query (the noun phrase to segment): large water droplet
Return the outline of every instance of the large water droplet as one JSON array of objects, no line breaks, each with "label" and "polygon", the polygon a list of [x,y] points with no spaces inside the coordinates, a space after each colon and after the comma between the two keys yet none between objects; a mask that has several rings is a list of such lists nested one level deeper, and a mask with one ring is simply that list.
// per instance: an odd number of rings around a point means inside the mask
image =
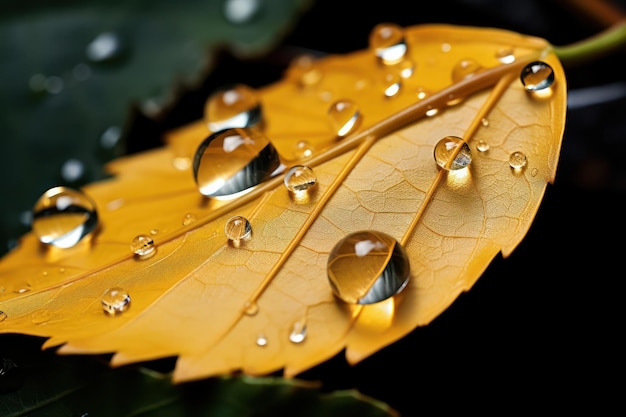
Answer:
[{"label": "large water droplet", "polygon": [[402,246],[391,236],[383,232],[366,230],[350,233],[338,242],[329,253],[327,270],[329,282],[334,293],[337,297],[345,302],[353,304],[371,304],[385,300],[401,291],[407,285],[410,275],[410,267],[408,258]]},{"label": "large water droplet", "polygon": [[299,321],[294,324],[291,333],[290,331],[289,340],[293,343],[298,344],[303,342],[306,338],[307,330],[306,321]]},{"label": "large water droplet", "polygon": [[105,32],[100,34],[88,44],[86,51],[86,55],[89,60],[96,63],[110,61],[118,58],[121,56],[123,49],[121,38],[117,34],[110,32]]},{"label": "large water droplet", "polygon": [[344,137],[355,131],[360,125],[362,117],[358,106],[350,100],[346,99],[341,99],[331,104],[328,111],[328,119],[334,133],[340,137]]},{"label": "large water droplet", "polygon": [[392,65],[401,61],[407,53],[407,47],[404,36],[404,30],[398,25],[390,23],[381,23],[374,27],[369,36],[369,46],[374,52],[376,56],[383,64]]},{"label": "large water droplet", "polygon": [[130,307],[131,299],[130,295],[123,289],[118,287],[114,287],[107,290],[104,294],[101,299],[101,304],[104,311],[106,313],[109,315],[115,315],[121,313],[125,311]]},{"label": "large water droplet", "polygon": [[62,186],[52,188],[44,193],[35,204],[33,211],[32,229],[41,242],[61,248],[68,248],[76,245],[79,241],[88,236],[96,229],[98,222],[98,217],[94,202],[83,192]]},{"label": "large water droplet", "polygon": [[540,61],[535,61],[525,66],[522,70],[520,76],[521,81],[525,89],[529,91],[534,92],[550,88],[553,84],[555,79],[554,76],[554,72],[551,66],[544,62]]},{"label": "large water droplet", "polygon": [[471,151],[469,146],[462,138],[454,136],[447,136],[439,141],[434,148],[434,157],[438,166],[446,170],[457,170],[467,167],[471,162]]},{"label": "large water droplet", "polygon": [[242,241],[250,238],[252,232],[252,228],[249,220],[242,216],[233,216],[225,223],[224,231],[228,239],[237,247]]},{"label": "large water droplet", "polygon": [[270,178],[280,166],[278,154],[275,148],[263,134],[257,130],[246,128],[233,128],[214,133],[202,142],[196,151],[193,162],[193,172],[195,181],[201,194],[211,197],[231,198],[244,191],[248,191],[253,187]]},{"label": "large water droplet", "polygon": [[514,151],[516,152],[511,153],[509,159],[509,163],[511,168],[515,170],[520,170],[524,168],[526,166],[527,162],[527,157],[523,152],[519,151]]},{"label": "large water droplet", "polygon": [[241,128],[255,126],[262,120],[262,110],[261,103],[254,89],[244,84],[236,84],[236,85],[218,90],[211,95],[206,101],[204,111],[204,120],[211,132],[217,132],[224,129],[231,128]]},{"label": "large water droplet", "polygon": [[140,259],[146,259],[152,257],[156,251],[156,247],[152,238],[146,235],[141,234],[134,237],[130,245],[131,251]]},{"label": "large water droplet", "polygon": [[240,24],[248,22],[258,13],[260,0],[225,0],[223,6],[224,16],[232,23]]}]

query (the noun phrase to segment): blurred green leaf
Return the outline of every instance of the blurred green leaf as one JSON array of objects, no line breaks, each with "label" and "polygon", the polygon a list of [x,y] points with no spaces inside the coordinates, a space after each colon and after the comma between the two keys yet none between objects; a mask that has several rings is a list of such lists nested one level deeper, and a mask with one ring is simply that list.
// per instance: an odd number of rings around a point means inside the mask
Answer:
[{"label": "blurred green leaf", "polygon": [[0,415],[7,417],[27,416],[32,417],[109,417],[214,416],[225,417],[254,416],[258,417],[283,415],[294,416],[344,417],[348,416],[377,417],[397,416],[397,412],[385,404],[362,395],[354,390],[323,392],[320,386],[311,382],[273,377],[231,377],[213,378],[175,385],[171,383],[167,374],[141,367],[109,368],[105,361],[83,356],[60,356],[51,351],[38,351],[40,344],[36,339],[13,335],[3,335],[0,340]]},{"label": "blurred green leaf", "polygon": [[39,0],[18,2],[0,0],[0,54],[2,61],[0,72],[0,176],[4,179],[0,191],[3,195],[0,210],[0,256],[30,227],[29,210],[44,191],[56,185],[80,186],[105,177],[103,163],[125,153],[125,137],[134,116],[156,117],[176,100],[181,88],[192,89],[212,70],[216,50],[227,50],[237,57],[257,57],[271,50],[293,26],[296,20],[311,4],[311,0],[192,0],[183,2],[134,0],[86,1],[69,0],[52,2]]}]

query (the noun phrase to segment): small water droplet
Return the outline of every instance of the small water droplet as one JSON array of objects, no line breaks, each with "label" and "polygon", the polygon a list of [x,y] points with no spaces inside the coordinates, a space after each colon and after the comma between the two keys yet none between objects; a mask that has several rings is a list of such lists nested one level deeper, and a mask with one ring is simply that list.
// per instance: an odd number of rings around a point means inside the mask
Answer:
[{"label": "small water droplet", "polygon": [[249,220],[242,216],[233,216],[225,223],[224,231],[228,239],[236,246],[238,246],[242,240],[245,240],[250,238],[252,232],[252,228]]},{"label": "small water droplet", "polygon": [[281,166],[277,151],[268,139],[258,130],[247,128],[231,128],[214,133],[202,142],[196,151],[193,162],[193,172],[195,181],[200,192],[203,196],[228,199],[250,190],[255,186],[272,177],[277,169]]},{"label": "small water droplet", "polygon": [[531,176],[535,177],[538,173],[538,169],[537,168],[533,168],[531,171]]},{"label": "small water droplet", "polygon": [[341,99],[331,104],[328,111],[328,119],[334,133],[340,137],[344,137],[355,131],[360,125],[362,117],[358,106],[350,100],[346,99]]},{"label": "small water droplet", "polygon": [[381,23],[374,27],[369,36],[369,47],[374,51],[375,55],[383,64],[388,65],[396,64],[403,59],[407,51],[407,46],[405,41],[403,28],[398,25],[391,23]]},{"label": "small water droplet", "polygon": [[481,125],[484,127],[488,127],[489,125],[490,124],[488,119],[484,118],[482,118],[481,121]]},{"label": "small water droplet", "polygon": [[523,68],[520,75],[520,79],[525,89],[528,91],[534,92],[550,88],[553,84],[555,80],[554,76],[554,72],[551,66],[544,62],[540,61],[537,61],[530,63]]},{"label": "small water droplet", "polygon": [[204,120],[211,132],[217,132],[224,129],[231,128],[242,128],[255,126],[262,120],[262,109],[260,100],[255,90],[247,85],[241,84],[236,84],[230,87],[225,87],[214,92],[206,101],[204,111]]},{"label": "small water droplet", "polygon": [[284,184],[289,191],[295,193],[305,192],[314,187],[317,183],[317,179],[315,173],[310,167],[303,165],[295,165],[287,171],[284,177]]},{"label": "small water droplet", "polygon": [[259,334],[256,340],[256,342],[257,346],[262,347],[263,347],[267,346],[268,342],[267,337],[263,334]]},{"label": "small water droplet", "polygon": [[312,157],[314,152],[314,151],[311,145],[306,141],[299,141],[296,145],[294,153],[294,158],[300,160],[306,160]]},{"label": "small water droplet", "polygon": [[447,170],[457,170],[467,167],[471,162],[471,151],[467,143],[462,138],[454,136],[447,136],[439,141],[434,148],[434,157],[437,164],[440,168]]},{"label": "small water droplet", "polygon": [[183,218],[182,222],[183,226],[187,226],[197,221],[197,217],[194,214],[190,213],[186,213],[183,217]]},{"label": "small water droplet", "polygon": [[8,317],[8,316],[4,311],[0,311],[0,322],[1,322],[7,319]]},{"label": "small water droplet", "polygon": [[511,153],[509,159],[509,163],[511,168],[515,170],[520,170],[524,168],[526,166],[527,162],[527,157],[523,152],[519,151],[514,151],[516,152]]},{"label": "small water droplet", "polygon": [[146,259],[154,255],[156,251],[156,247],[152,238],[146,235],[141,234],[134,237],[130,245],[131,251],[140,259]]},{"label": "small water droplet", "polygon": [[478,62],[473,59],[463,59],[456,64],[453,68],[452,73],[452,81],[456,83],[475,75],[484,69]]},{"label": "small water droplet", "polygon": [[419,100],[423,100],[424,99],[430,95],[430,92],[426,89],[423,87],[418,87],[417,90],[417,97]]},{"label": "small water droplet", "polygon": [[118,126],[110,126],[103,132],[100,138],[100,146],[105,149],[111,149],[115,147],[119,142],[121,138],[122,134],[122,129]]},{"label": "small water droplet", "polygon": [[291,78],[296,80],[299,86],[304,88],[316,85],[322,80],[322,73],[315,64],[317,58],[311,54],[301,54],[293,59],[290,63],[288,70]]},{"label": "small water droplet", "polygon": [[225,0],[223,4],[223,12],[226,19],[232,23],[239,24],[245,23],[251,21],[256,14],[258,13],[260,4],[259,0]]},{"label": "small water droplet", "polygon": [[306,339],[307,331],[306,321],[297,321],[294,325],[291,332],[289,336],[289,340],[293,343],[297,344],[301,343]]},{"label": "small water droplet", "polygon": [[407,285],[410,275],[410,267],[408,258],[402,246],[391,236],[385,233],[377,231],[363,230],[348,234],[335,245],[329,253],[327,269],[328,277],[332,290],[337,297],[347,303],[356,304],[370,304],[380,302],[400,292]]},{"label": "small water droplet", "polygon": [[428,108],[425,113],[426,116],[428,117],[432,117],[438,114],[439,109],[435,108],[431,106],[428,106]]},{"label": "small water droplet", "polygon": [[103,309],[105,313],[112,316],[121,313],[125,311],[130,307],[131,299],[130,295],[123,289],[118,287],[114,287],[107,290],[104,294],[101,299],[101,304]]},{"label": "small water droplet", "polygon": [[113,60],[119,58],[122,53],[122,42],[120,38],[117,34],[110,32],[104,32],[100,34],[89,43],[86,49],[86,56],[91,62],[100,63]]},{"label": "small water droplet", "polygon": [[408,59],[404,59],[397,64],[389,65],[388,69],[395,71],[400,77],[405,79],[409,78],[413,75],[415,71],[416,65],[412,60]]},{"label": "small water droplet", "polygon": [[68,182],[74,182],[78,180],[83,176],[84,172],[84,166],[83,162],[77,159],[67,159],[63,164],[61,168],[61,175],[64,180]]},{"label": "small water droplet", "polygon": [[498,50],[497,49],[495,56],[501,63],[505,64],[509,64],[514,62],[516,58],[515,57],[513,49],[509,48],[503,48]]},{"label": "small water droplet", "polygon": [[387,97],[392,97],[396,95],[400,92],[401,86],[401,79],[399,74],[391,73],[386,73],[382,80],[382,86],[383,94]]},{"label": "small water droplet", "polygon": [[94,202],[85,194],[81,191],[62,186],[58,186],[46,191],[35,204],[33,211],[32,229],[42,243],[62,248],[68,248],[75,245],[84,238],[88,236],[96,229],[98,222],[98,217]]},{"label": "small water droplet", "polygon": [[488,151],[490,147],[488,143],[487,142],[483,140],[479,140],[476,146],[476,148],[479,152],[484,153]]},{"label": "small water droplet", "polygon": [[31,320],[33,324],[40,325],[44,324],[50,320],[51,316],[49,311],[47,310],[38,310],[31,314]]},{"label": "small water droplet", "polygon": [[248,300],[244,305],[244,311],[247,316],[253,316],[257,314],[259,310],[258,304],[254,301],[253,301]]},{"label": "small water droplet", "polygon": [[19,294],[23,294],[28,292],[31,291],[32,287],[32,285],[31,284],[26,282],[27,283],[21,283],[15,286],[15,287],[13,290],[14,293]]}]

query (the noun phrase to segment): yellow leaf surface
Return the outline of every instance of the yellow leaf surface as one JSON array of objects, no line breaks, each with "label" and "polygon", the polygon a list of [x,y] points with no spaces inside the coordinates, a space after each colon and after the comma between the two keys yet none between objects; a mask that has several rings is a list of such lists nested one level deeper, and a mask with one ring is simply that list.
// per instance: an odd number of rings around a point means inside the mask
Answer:
[{"label": "yellow leaf surface", "polygon": [[[376,57],[374,47],[348,54],[294,62],[282,80],[254,92],[261,103],[262,123],[249,130],[263,134],[275,148],[282,164],[272,177],[230,200],[200,195],[192,170],[195,151],[211,133],[203,119],[170,133],[165,147],[114,161],[108,166],[114,178],[82,188],[97,206],[99,228],[73,247],[64,249],[41,243],[34,233],[25,234],[18,247],[0,260],[1,333],[19,333],[47,337],[44,347],[58,346],[61,354],[113,353],[112,366],[177,355],[174,380],[185,381],[239,370],[254,375],[282,370],[291,377],[345,350],[348,362],[355,364],[437,317],[464,291],[469,290],[497,254],[508,256],[525,236],[540,205],[546,186],[554,180],[565,122],[566,81],[562,66],[545,40],[496,29],[442,25],[424,25],[401,29],[408,50],[399,63],[385,63]],[[394,239],[411,266],[407,284],[375,303],[345,302],[333,293],[327,271],[330,252],[346,234],[361,231],[382,232]],[[455,171],[442,168],[435,163],[434,148],[441,139],[453,136],[470,146],[471,164]],[[335,285],[347,294],[368,288],[381,271],[372,271],[369,262],[375,251],[350,266]],[[361,115],[354,131],[342,138],[329,122],[328,108],[337,100],[350,100]],[[304,199],[295,198],[283,185],[285,169],[302,163],[313,169],[317,182]],[[523,67],[538,60],[552,67],[555,84],[539,92],[528,92],[520,78]],[[123,288],[132,300],[127,310],[113,315],[103,312],[101,297],[109,288]],[[235,214],[249,219],[252,229],[251,238],[232,242],[225,235],[225,223]],[[140,259],[130,251],[130,243],[138,234],[153,239],[157,253]],[[395,44],[386,34],[394,25],[380,25],[373,29],[372,42]],[[513,169],[509,158],[518,151],[528,158],[522,168]]]}]

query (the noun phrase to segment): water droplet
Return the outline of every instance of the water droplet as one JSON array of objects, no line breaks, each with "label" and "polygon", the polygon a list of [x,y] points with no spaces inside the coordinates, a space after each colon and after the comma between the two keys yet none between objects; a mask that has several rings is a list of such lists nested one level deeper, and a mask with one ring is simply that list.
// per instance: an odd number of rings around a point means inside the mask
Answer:
[{"label": "water droplet", "polygon": [[293,79],[295,79],[300,87],[310,87],[319,83],[322,78],[322,73],[315,64],[316,60],[315,56],[308,54],[302,54],[291,60],[289,67],[288,72]]},{"label": "water droplet", "polygon": [[22,283],[15,286],[15,288],[13,290],[14,293],[19,294],[23,294],[28,292],[31,291],[32,287],[33,286],[29,283]]},{"label": "water droplet", "polygon": [[526,166],[527,162],[527,157],[523,152],[519,151],[514,151],[516,152],[511,153],[509,159],[509,163],[511,168],[515,170],[520,170],[524,168]]},{"label": "water droplet", "polygon": [[260,347],[264,347],[267,346],[268,342],[268,341],[265,335],[263,334],[259,334],[256,340],[256,344]]},{"label": "water droplet", "polygon": [[430,92],[426,89],[423,87],[418,87],[417,90],[417,97],[419,100],[423,100],[424,99],[430,95]]},{"label": "water droplet", "polygon": [[68,182],[74,182],[80,179],[84,172],[84,166],[83,162],[77,159],[67,159],[63,164],[61,168],[61,175],[64,180]]},{"label": "water droplet", "polygon": [[476,148],[479,152],[484,153],[488,151],[490,147],[488,143],[487,142],[483,140],[479,140],[476,146]]},{"label": "water droplet", "polygon": [[438,166],[446,170],[457,170],[467,167],[471,162],[471,151],[468,145],[462,138],[454,136],[447,136],[439,141],[436,145],[434,151],[434,157]]},{"label": "water droplet", "polygon": [[400,91],[401,85],[401,79],[399,74],[391,73],[386,73],[383,78],[382,81],[383,92],[386,97],[392,97],[396,95]]},{"label": "water droplet", "polygon": [[35,204],[33,211],[32,229],[41,242],[61,248],[68,248],[75,245],[84,238],[90,235],[97,228],[98,218],[95,203],[85,194],[81,191],[62,186],[58,186],[46,191]]},{"label": "water droplet", "polygon": [[365,230],[350,233],[340,240],[329,253],[327,270],[329,282],[334,293],[337,297],[345,302],[353,304],[371,304],[385,300],[401,291],[408,282],[410,274],[410,267],[408,258],[402,246],[391,236],[382,232]]},{"label": "water droplet", "polygon": [[317,179],[314,172],[310,167],[303,165],[295,165],[287,171],[284,177],[284,184],[289,191],[295,193],[305,192],[315,186],[317,182]]},{"label": "water droplet", "polygon": [[497,50],[495,56],[501,63],[505,64],[509,64],[514,62],[516,58],[515,57],[513,49],[509,48],[504,48]]},{"label": "water droplet", "polygon": [[253,316],[257,314],[259,310],[258,304],[254,301],[246,301],[246,302],[244,306],[244,310],[245,314],[249,316]]},{"label": "water droplet", "polygon": [[196,151],[193,162],[193,174],[200,193],[208,197],[215,197],[227,199],[235,197],[240,193],[249,191],[255,186],[270,178],[281,165],[276,149],[260,131],[248,128],[233,128],[214,133],[202,142]]},{"label": "water droplet", "polygon": [[488,127],[489,125],[489,120],[485,118],[482,118],[481,121],[481,125],[484,127]]},{"label": "water droplet", "polygon": [[33,324],[40,325],[44,324],[50,320],[51,316],[49,311],[47,310],[36,310],[31,316],[31,320]]},{"label": "water droplet", "polygon": [[535,177],[538,173],[538,169],[537,168],[533,168],[531,171],[531,176]]},{"label": "water droplet", "polygon": [[544,62],[538,61],[527,64],[522,70],[520,77],[522,83],[525,89],[532,92],[543,90],[551,87],[554,82],[554,72],[551,66]]},{"label": "water droplet", "polygon": [[305,321],[299,321],[295,323],[289,336],[289,340],[293,343],[297,344],[301,343],[305,340],[307,332],[307,327]]},{"label": "water droplet", "polygon": [[312,146],[306,141],[299,141],[296,145],[294,153],[294,158],[300,160],[304,160],[308,159],[312,157],[314,152]]},{"label": "water droplet", "polygon": [[86,51],[86,55],[89,60],[95,63],[99,63],[113,60],[120,57],[123,49],[121,39],[117,34],[109,32],[105,32],[100,34],[88,44]]},{"label": "water droplet", "polygon": [[106,129],[103,133],[100,138],[100,144],[102,148],[107,149],[111,149],[115,147],[119,142],[121,138],[122,134],[122,129],[118,126],[111,126]]},{"label": "water droplet", "polygon": [[475,75],[484,69],[479,63],[472,59],[463,59],[456,64],[453,68],[452,73],[452,81],[456,83]]},{"label": "water droplet", "polygon": [[328,112],[328,119],[332,129],[340,137],[344,137],[353,132],[359,127],[362,118],[358,106],[350,100],[346,99],[341,99],[330,105]]},{"label": "water droplet", "polygon": [[250,238],[252,232],[252,228],[249,220],[242,216],[233,216],[225,223],[224,231],[228,239],[236,246],[238,246],[242,240],[245,240]]},{"label": "water droplet", "polygon": [[389,69],[394,71],[402,78],[410,78],[415,71],[416,65],[412,60],[408,59],[404,59],[396,64],[387,66]]},{"label": "water droplet", "polygon": [[228,21],[238,24],[249,22],[258,13],[260,4],[259,0],[225,0],[223,6],[224,15]]},{"label": "water droplet", "polygon": [[8,316],[4,311],[0,311],[0,322],[1,322],[7,319],[8,317]]},{"label": "water droplet", "polygon": [[146,235],[141,234],[134,237],[130,245],[131,251],[140,259],[146,259],[154,255],[156,251],[156,247],[152,238]]},{"label": "water droplet", "polygon": [[159,232],[159,230],[155,228],[156,229],[151,229],[150,232],[151,235],[157,235]]},{"label": "water droplet", "polygon": [[435,108],[431,106],[428,106],[428,108],[425,113],[426,116],[428,117],[432,117],[438,114],[439,109]]},{"label": "water droplet", "polygon": [[197,217],[194,214],[190,213],[186,213],[183,217],[183,218],[182,222],[183,226],[187,226],[197,221]]},{"label": "water droplet", "polygon": [[125,311],[130,307],[131,299],[130,295],[123,289],[118,287],[113,287],[115,288],[108,289],[104,294],[101,299],[101,304],[104,312],[112,316],[121,313]]},{"label": "water droplet", "polygon": [[233,86],[220,89],[213,93],[206,101],[204,111],[204,120],[211,132],[217,132],[224,129],[231,128],[242,128],[255,126],[261,121],[262,115],[262,110],[261,103],[254,89],[244,84],[237,84]]},{"label": "water droplet", "polygon": [[374,52],[376,56],[383,64],[390,65],[395,64],[403,59],[407,51],[407,47],[404,36],[404,30],[398,25],[391,23],[381,23],[374,27],[369,36],[369,46]]}]

